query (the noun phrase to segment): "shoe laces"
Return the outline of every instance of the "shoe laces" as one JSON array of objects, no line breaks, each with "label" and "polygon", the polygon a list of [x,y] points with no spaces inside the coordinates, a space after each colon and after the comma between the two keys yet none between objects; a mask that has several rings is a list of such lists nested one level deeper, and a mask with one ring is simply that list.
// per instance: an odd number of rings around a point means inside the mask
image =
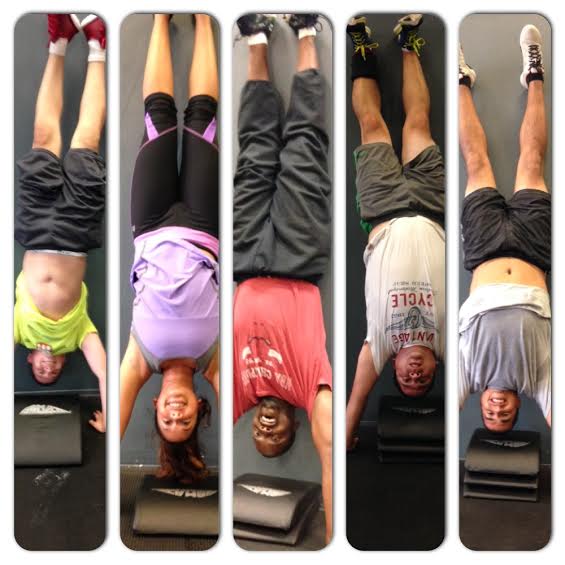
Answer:
[{"label": "shoe laces", "polygon": [[535,68],[538,69],[544,68],[542,66],[542,59],[541,52],[539,44],[530,44],[528,47],[528,59],[529,69]]},{"label": "shoe laces", "polygon": [[406,40],[404,43],[403,48],[411,50],[415,52],[419,57],[422,48],[427,43],[423,38],[419,36],[417,30],[409,32]]},{"label": "shoe laces", "polygon": [[364,60],[366,60],[366,50],[376,49],[378,46],[378,42],[367,43],[368,37],[366,32],[352,32],[351,36],[354,46],[354,54],[360,52]]}]

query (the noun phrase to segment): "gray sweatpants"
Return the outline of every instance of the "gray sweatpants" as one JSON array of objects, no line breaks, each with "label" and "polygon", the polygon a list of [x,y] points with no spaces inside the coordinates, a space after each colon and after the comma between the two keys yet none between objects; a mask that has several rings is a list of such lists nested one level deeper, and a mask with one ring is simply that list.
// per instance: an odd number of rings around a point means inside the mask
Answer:
[{"label": "gray sweatpants", "polygon": [[330,253],[331,231],[331,184],[328,172],[328,136],[324,125],[325,107],[323,77],[314,69],[298,73],[294,76],[289,107],[284,124],[282,100],[273,85],[267,81],[249,81],[244,87],[241,97],[239,116],[239,153],[234,182],[234,279],[238,281],[257,276],[275,276],[299,279],[315,282],[324,274]]}]

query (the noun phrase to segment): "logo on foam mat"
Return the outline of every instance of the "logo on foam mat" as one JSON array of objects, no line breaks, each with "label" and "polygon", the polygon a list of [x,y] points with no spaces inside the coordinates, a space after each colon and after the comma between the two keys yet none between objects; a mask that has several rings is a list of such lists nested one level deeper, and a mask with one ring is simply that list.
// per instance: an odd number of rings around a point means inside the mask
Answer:
[{"label": "logo on foam mat", "polygon": [[278,497],[287,496],[293,494],[289,491],[281,490],[268,487],[254,485],[240,484],[240,486],[256,494],[268,497]]},{"label": "logo on foam mat", "polygon": [[184,498],[206,498],[212,496],[218,492],[217,490],[186,489],[173,489],[157,488],[153,488],[152,491],[177,497]]},{"label": "logo on foam mat", "polygon": [[527,446],[532,443],[529,441],[519,441],[507,440],[485,439],[481,439],[482,442],[500,447],[513,448],[519,448]]},{"label": "logo on foam mat", "polygon": [[436,412],[438,410],[435,408],[424,408],[414,407],[398,406],[394,406],[391,408],[395,411],[399,412],[414,415],[412,414],[423,415],[428,415]]},{"label": "logo on foam mat", "polygon": [[19,412],[19,415],[27,416],[44,415],[50,416],[51,415],[70,414],[73,412],[52,405],[40,404],[33,404],[26,407]]}]

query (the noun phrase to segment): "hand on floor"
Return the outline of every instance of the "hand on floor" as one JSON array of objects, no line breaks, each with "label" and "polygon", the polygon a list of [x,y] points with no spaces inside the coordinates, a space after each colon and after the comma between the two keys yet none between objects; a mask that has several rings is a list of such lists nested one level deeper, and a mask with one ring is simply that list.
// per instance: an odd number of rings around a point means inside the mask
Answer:
[{"label": "hand on floor", "polygon": [[105,420],[103,414],[100,410],[96,410],[93,415],[93,419],[89,420],[89,424],[100,433],[104,433],[106,430],[106,425]]}]

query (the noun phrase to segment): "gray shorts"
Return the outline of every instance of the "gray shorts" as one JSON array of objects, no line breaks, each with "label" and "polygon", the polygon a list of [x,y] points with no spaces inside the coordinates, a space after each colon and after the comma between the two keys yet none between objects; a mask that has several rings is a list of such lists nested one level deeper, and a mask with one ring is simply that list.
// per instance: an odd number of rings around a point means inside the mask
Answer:
[{"label": "gray shorts", "polygon": [[444,227],[445,191],[445,174],[443,158],[438,145],[433,145],[425,149],[406,165],[402,166],[391,145],[386,143],[379,142],[359,146],[354,153],[356,168],[357,203],[362,223],[368,229],[393,218],[422,215]]}]

